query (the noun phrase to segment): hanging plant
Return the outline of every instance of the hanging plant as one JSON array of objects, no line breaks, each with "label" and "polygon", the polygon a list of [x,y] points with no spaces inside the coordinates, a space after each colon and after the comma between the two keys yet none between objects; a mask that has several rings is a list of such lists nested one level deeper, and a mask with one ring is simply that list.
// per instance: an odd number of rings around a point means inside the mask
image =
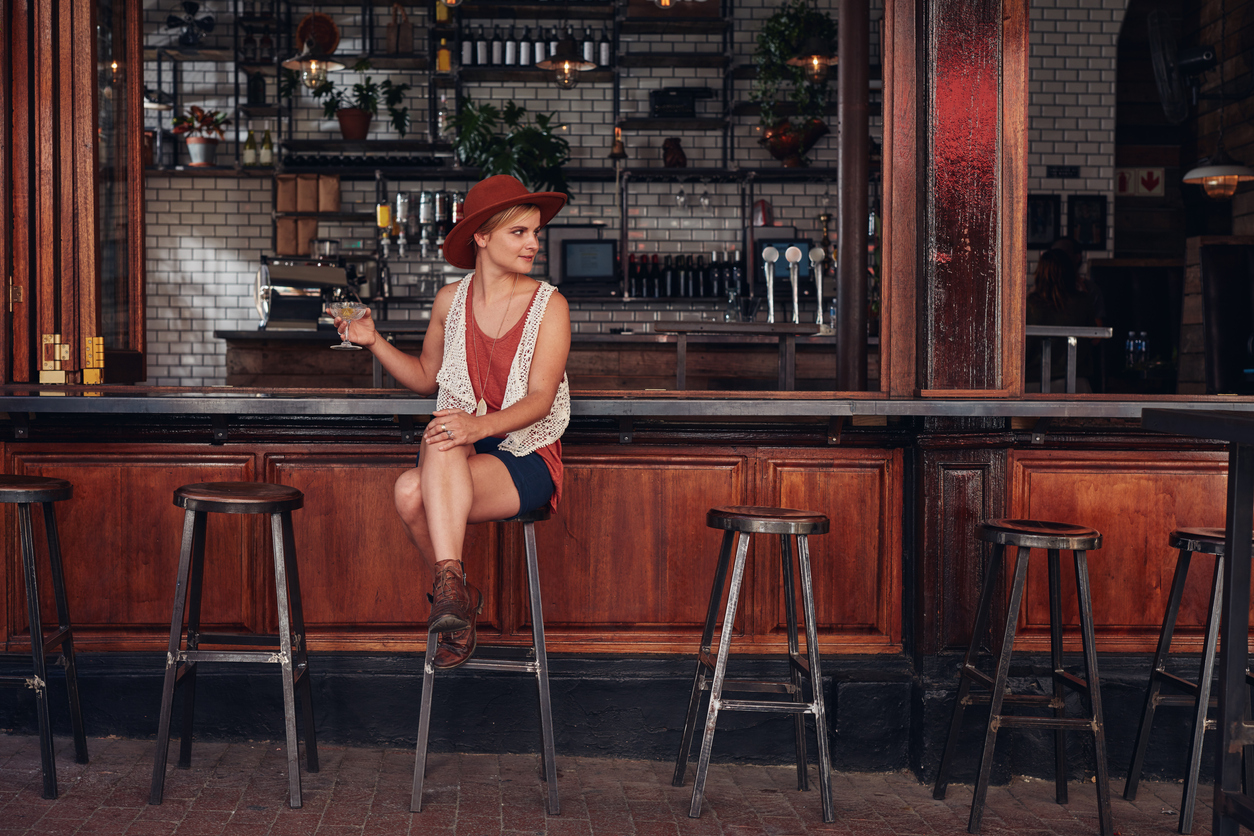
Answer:
[{"label": "hanging plant", "polygon": [[569,142],[557,133],[560,128],[551,125],[557,114],[535,114],[533,123],[528,121],[527,109],[509,100],[502,110],[489,103],[478,104],[465,97],[452,123],[457,135],[452,146],[459,161],[465,165],[478,167],[483,177],[506,174],[516,177],[531,189],[571,193],[561,168],[570,160]]},{"label": "hanging plant", "polygon": [[[757,70],[757,77],[751,89],[750,100],[761,107],[760,123],[763,128],[774,128],[786,120],[793,130],[801,130],[814,121],[821,121],[828,98],[828,80],[813,83],[806,79],[803,68],[789,65],[787,61],[795,55],[807,38],[818,38],[834,50],[837,39],[837,25],[827,12],[812,7],[804,0],[790,0],[766,20],[758,36],[753,60]],[[795,107],[796,116],[782,117],[778,108],[785,96]]]}]

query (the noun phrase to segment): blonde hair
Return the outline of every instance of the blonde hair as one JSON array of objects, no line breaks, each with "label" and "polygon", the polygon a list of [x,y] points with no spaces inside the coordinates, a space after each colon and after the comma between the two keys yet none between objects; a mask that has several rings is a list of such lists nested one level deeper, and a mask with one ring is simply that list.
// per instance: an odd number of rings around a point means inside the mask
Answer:
[{"label": "blonde hair", "polygon": [[487,235],[500,228],[534,211],[539,213],[540,209],[537,205],[526,203],[521,203],[506,208],[495,214],[483,223],[475,233],[479,235]]}]

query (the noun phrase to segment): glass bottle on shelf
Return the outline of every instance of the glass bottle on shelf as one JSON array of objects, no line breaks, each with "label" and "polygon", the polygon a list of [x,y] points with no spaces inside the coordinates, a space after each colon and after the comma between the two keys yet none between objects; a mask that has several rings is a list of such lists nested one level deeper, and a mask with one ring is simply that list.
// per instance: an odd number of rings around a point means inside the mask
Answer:
[{"label": "glass bottle on shelf", "polygon": [[441,37],[439,43],[436,54],[436,71],[442,73],[447,73],[451,72],[451,52],[447,43],[447,38]]},{"label": "glass bottle on shelf", "polygon": [[490,63],[495,66],[503,64],[504,53],[503,55],[504,45],[499,25],[494,27],[493,36],[491,42]]},{"label": "glass bottle on shelf", "polygon": [[450,13],[448,5],[442,0],[436,0],[435,5],[435,21],[439,24],[444,24],[449,22],[450,18]]},{"label": "glass bottle on shelf", "polygon": [[451,115],[447,103],[447,93],[441,92],[435,116],[435,124],[436,122],[434,142],[445,142],[450,140],[450,129]]},{"label": "glass bottle on shelf", "polygon": [[703,297],[707,295],[707,288],[709,283],[707,280],[707,272],[704,254],[700,254],[696,256],[696,263],[694,275],[694,283],[696,286],[696,295]]},{"label": "glass bottle on shelf", "polygon": [[671,255],[667,254],[663,260],[663,267],[662,294],[666,297],[670,297],[674,296],[674,267]]},{"label": "glass bottle on shelf", "polygon": [[628,255],[627,280],[628,278],[627,290],[627,295],[634,298],[639,296],[639,267],[636,255],[633,253]]},{"label": "glass bottle on shelf", "polygon": [[506,37],[504,45],[504,59],[503,63],[508,66],[516,66],[518,62],[518,43],[515,26],[511,26]]},{"label": "glass bottle on shelf", "polygon": [[[471,66],[475,63],[474,56],[474,52],[475,46],[473,37],[468,31],[464,36],[461,42],[460,57],[460,63],[462,67],[467,67]],[[442,0],[438,0],[440,5],[444,5]]]},{"label": "glass bottle on shelf", "polygon": [[258,154],[258,165],[266,167],[270,167],[274,165],[273,146],[270,130],[268,128],[264,130],[262,142]]},{"label": "glass bottle on shelf", "polygon": [[488,40],[485,35],[482,25],[477,27],[475,38],[475,64],[479,66],[485,66],[489,64],[490,54],[490,45]]},{"label": "glass bottle on shelf", "polygon": [[266,105],[266,80],[265,75],[261,72],[248,74],[247,91],[247,102],[249,107],[262,107]]},{"label": "glass bottle on shelf", "polygon": [[245,30],[244,36],[241,42],[241,57],[244,62],[256,62],[258,59],[258,53],[259,49],[257,40],[250,30]]},{"label": "glass bottle on shelf", "polygon": [[560,36],[557,27],[555,26],[550,29],[548,46],[546,54],[550,56],[556,55]]},{"label": "glass bottle on shelf", "polygon": [[533,66],[534,61],[532,54],[532,48],[533,44],[530,26],[526,26],[523,33],[518,42],[518,65],[525,68]]},{"label": "glass bottle on shelf", "polygon": [[247,136],[242,150],[241,159],[242,165],[248,167],[258,166],[258,150],[253,128],[249,122]]},{"label": "glass bottle on shelf", "polygon": [[270,63],[274,61],[275,55],[275,46],[274,41],[269,32],[263,32],[259,40],[258,51],[258,61],[264,63]]},{"label": "glass bottle on shelf", "polygon": [[602,27],[598,44],[598,59],[597,63],[603,68],[607,68],[611,66],[612,57],[611,52],[611,45],[606,28]]},{"label": "glass bottle on shelf", "polygon": [[537,26],[533,44],[532,63],[537,63],[546,59],[549,54],[547,47],[548,43],[544,36],[543,27]]},{"label": "glass bottle on shelf", "polygon": [[585,61],[593,64],[597,63],[597,48],[595,40],[590,27],[585,27],[581,47],[582,56]]}]

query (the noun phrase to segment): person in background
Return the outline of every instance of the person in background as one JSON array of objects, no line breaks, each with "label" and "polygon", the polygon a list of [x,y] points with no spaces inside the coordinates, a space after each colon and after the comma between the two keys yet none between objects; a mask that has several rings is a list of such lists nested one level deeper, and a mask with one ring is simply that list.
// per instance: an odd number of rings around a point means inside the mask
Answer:
[{"label": "person in background", "polygon": [[1070,258],[1074,266],[1077,278],[1077,287],[1081,290],[1087,292],[1092,296],[1094,303],[1095,325],[1100,326],[1105,325],[1105,307],[1104,296],[1100,288],[1091,278],[1086,269],[1087,265],[1083,249],[1077,240],[1069,236],[1064,236],[1055,241],[1050,249],[1060,250]]},{"label": "person in background", "polygon": [[[469,660],[476,646],[476,619],[483,607],[483,593],[466,579],[462,551],[467,524],[503,519],[547,505],[555,509],[562,487],[561,436],[569,422],[569,385],[564,371],[571,340],[569,308],[553,286],[527,277],[539,250],[538,233],[565,204],[565,195],[552,192],[531,193],[514,177],[499,174],[474,185],[464,200],[464,218],[445,236],[444,257],[452,266],[474,271],[437,292],[420,356],[408,355],[378,336],[369,313],[352,325],[352,342],[369,349],[396,381],[420,395],[438,391],[437,408],[424,432],[416,467],[399,476],[394,489],[394,504],[411,540],[434,574],[428,632],[440,634],[434,667],[453,668]],[[336,317],[337,330],[347,325]]]},{"label": "person in background", "polygon": [[[1042,252],[1034,277],[1034,288],[1027,298],[1027,325],[1092,327],[1097,324],[1095,298],[1089,291],[1081,288],[1072,258],[1059,247]],[[1065,391],[1065,377],[1067,357],[1066,339],[1055,338],[1051,342],[1051,382],[1047,391]],[[1091,392],[1092,348],[1089,340],[1079,340],[1077,347],[1076,370],[1076,392]],[[1029,337],[1025,380],[1029,391],[1042,391],[1040,380],[1041,339]]]}]

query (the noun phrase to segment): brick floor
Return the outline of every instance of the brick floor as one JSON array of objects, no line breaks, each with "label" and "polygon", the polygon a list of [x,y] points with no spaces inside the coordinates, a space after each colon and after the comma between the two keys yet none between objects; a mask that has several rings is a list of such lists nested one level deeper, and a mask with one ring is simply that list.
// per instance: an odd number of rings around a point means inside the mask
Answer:
[{"label": "brick floor", "polygon": [[[154,742],[100,737],[89,741],[90,765],[74,764],[71,741],[57,739],[60,799],[43,801],[37,738],[0,734],[0,836],[79,834],[122,836],[484,836],[492,834],[544,834],[548,836],[750,836],[964,834],[971,796],[970,785],[952,784],[945,802],[932,800],[930,788],[908,773],[836,773],[833,789],[838,821],[823,825],[818,792],[798,793],[792,767],[715,764],[711,767],[702,817],[688,819],[692,766],[687,788],[671,787],[671,763],[572,757],[558,758],[562,815],[545,815],[536,755],[433,754],[429,757],[423,813],[409,813],[413,750],[319,746],[321,772],[303,775],[304,807],[293,811],[287,804],[286,764],[281,745],[273,742],[197,742],[192,770],[169,769],[163,805],[147,804]],[[1070,805],[1054,804],[1052,781],[1018,779],[989,791],[982,832],[988,836],[1097,833],[1093,785],[1072,783]],[[1113,786],[1116,832],[1124,836],[1175,833],[1181,784],[1143,782],[1136,803],[1123,801],[1121,780]],[[1202,787],[1193,834],[1210,834],[1210,786]]]}]

